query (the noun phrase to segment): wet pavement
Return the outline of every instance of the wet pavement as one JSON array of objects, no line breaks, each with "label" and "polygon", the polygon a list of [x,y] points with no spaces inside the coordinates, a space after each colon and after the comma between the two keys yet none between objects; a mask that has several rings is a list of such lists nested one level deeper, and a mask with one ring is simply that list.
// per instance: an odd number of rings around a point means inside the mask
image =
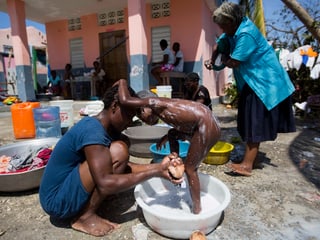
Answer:
[{"label": "wet pavement", "polygon": [[[227,169],[225,165],[217,165],[201,164],[199,171],[212,175],[225,183],[230,190],[232,196],[230,204],[224,212],[219,226],[207,236],[207,240],[236,239],[264,239],[302,239],[315,240],[320,238],[320,133],[317,119],[307,118],[296,116],[297,132],[288,134],[280,134],[275,141],[262,143],[259,154],[260,166],[254,170],[252,177],[233,177],[224,173]],[[40,206],[38,198],[38,189],[17,193],[0,193],[0,239],[46,239],[50,240],[63,239],[97,239],[85,234],[72,230],[68,223],[56,221],[43,212]],[[109,198],[110,201],[102,206],[99,214],[123,225],[120,229],[100,239],[164,240],[169,239],[158,234],[147,226],[140,208],[136,205],[132,190]],[[223,105],[216,105],[213,109],[214,114],[218,117],[222,128],[222,141],[233,142],[235,148],[230,157],[232,161],[239,161],[244,151],[244,144],[239,139],[236,129],[236,109],[228,109]],[[17,141],[14,137],[9,108],[0,107],[0,146]],[[143,163],[152,161],[148,159],[131,157],[132,161]],[[75,109],[75,116],[78,117],[77,113],[80,105]]]}]

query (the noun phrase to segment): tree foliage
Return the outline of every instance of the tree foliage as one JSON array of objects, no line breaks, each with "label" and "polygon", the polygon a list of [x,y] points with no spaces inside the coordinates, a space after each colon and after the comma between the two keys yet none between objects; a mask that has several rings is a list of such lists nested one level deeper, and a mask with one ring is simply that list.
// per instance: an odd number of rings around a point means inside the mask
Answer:
[{"label": "tree foliage", "polygon": [[296,48],[306,44],[311,44],[317,50],[319,50],[320,34],[319,22],[320,20],[320,0],[303,0],[299,1],[293,0],[280,0],[285,4],[283,8],[273,13],[273,20],[269,19],[266,19],[267,38],[273,41],[276,47],[281,47],[288,48],[292,50],[296,49]]}]

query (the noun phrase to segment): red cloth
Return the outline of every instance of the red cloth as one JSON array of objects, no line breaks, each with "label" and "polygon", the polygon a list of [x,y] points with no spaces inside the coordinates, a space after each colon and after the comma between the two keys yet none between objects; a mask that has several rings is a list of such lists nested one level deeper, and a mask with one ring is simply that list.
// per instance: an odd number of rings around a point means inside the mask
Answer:
[{"label": "red cloth", "polygon": [[0,172],[0,174],[16,173],[29,171],[30,170],[42,167],[46,165],[49,159],[52,152],[52,149],[48,148],[43,148],[45,149],[42,149],[37,153],[35,157],[33,157],[32,163],[30,166],[23,168],[17,170],[13,172]]}]

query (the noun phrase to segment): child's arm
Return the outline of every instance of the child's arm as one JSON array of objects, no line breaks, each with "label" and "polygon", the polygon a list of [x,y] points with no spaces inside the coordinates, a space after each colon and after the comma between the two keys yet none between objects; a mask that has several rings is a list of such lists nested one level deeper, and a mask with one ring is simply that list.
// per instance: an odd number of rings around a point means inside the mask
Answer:
[{"label": "child's arm", "polygon": [[127,86],[127,81],[125,79],[121,79],[114,84],[114,85],[118,85],[119,98],[119,102],[122,104],[124,104],[130,96]]},{"label": "child's arm", "polygon": [[141,99],[136,97],[132,97],[129,92],[127,82],[125,79],[121,79],[116,83],[119,85],[118,90],[119,96],[118,96],[120,104],[124,106],[137,108],[145,106],[147,103],[148,102],[143,99]]}]

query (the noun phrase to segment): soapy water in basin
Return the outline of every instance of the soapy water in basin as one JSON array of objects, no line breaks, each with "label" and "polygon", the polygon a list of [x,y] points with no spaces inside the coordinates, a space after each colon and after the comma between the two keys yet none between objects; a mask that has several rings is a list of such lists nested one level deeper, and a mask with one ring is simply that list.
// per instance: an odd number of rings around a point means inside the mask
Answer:
[{"label": "soapy water in basin", "polygon": [[[174,216],[187,217],[194,214],[191,212],[192,206],[192,202],[189,190],[184,181],[181,186],[176,187],[177,191],[163,191],[155,193],[152,197],[145,198],[145,203],[151,207],[154,211],[162,213],[168,216]],[[213,196],[208,193],[200,192],[201,200],[202,211],[200,214],[204,212],[208,212],[212,211],[220,205],[220,204]]]}]

